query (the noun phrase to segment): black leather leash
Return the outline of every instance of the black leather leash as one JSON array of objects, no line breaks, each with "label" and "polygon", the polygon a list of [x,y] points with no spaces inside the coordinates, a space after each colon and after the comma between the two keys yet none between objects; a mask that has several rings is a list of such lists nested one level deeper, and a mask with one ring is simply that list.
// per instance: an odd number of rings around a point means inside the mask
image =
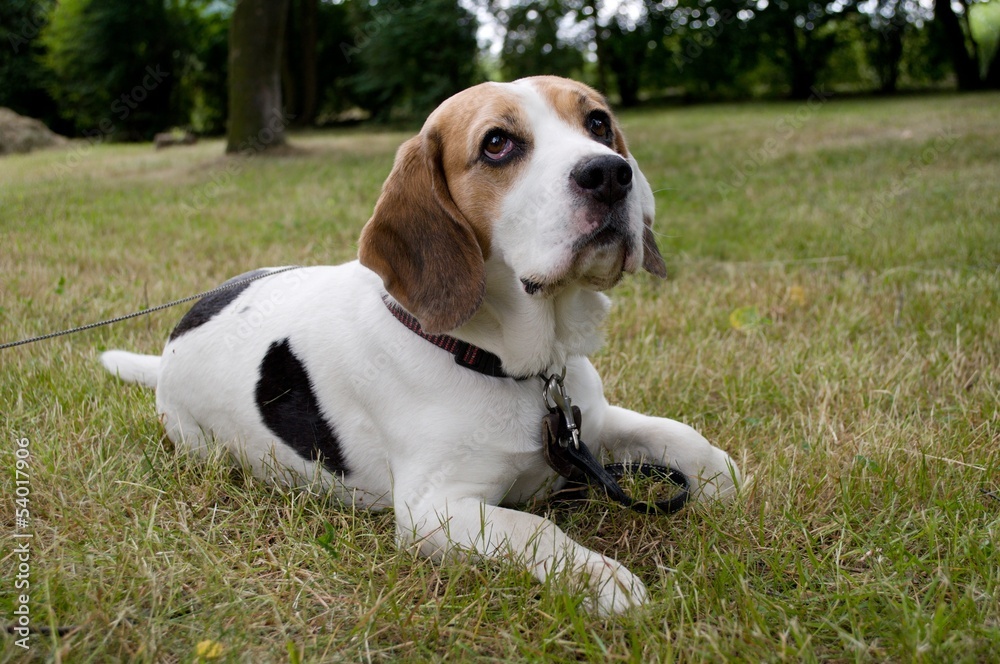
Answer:
[{"label": "black leather leash", "polygon": [[[690,499],[688,479],[677,469],[655,464],[631,462],[603,465],[595,458],[582,439],[581,429],[582,421],[580,409],[572,405],[563,385],[565,367],[562,374],[545,377],[544,400],[550,412],[542,418],[543,452],[548,463],[558,473],[575,483],[585,478],[589,483],[600,485],[611,499],[635,511],[646,514],[658,513],[669,514],[679,511]],[[677,492],[668,499],[651,502],[638,501],[626,494],[617,481],[626,475],[634,475],[672,483],[678,488]]]}]

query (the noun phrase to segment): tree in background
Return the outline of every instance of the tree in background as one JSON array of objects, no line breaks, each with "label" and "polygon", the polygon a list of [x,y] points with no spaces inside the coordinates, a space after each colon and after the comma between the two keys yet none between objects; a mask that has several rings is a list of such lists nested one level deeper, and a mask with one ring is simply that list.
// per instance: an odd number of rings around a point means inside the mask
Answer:
[{"label": "tree in background", "polygon": [[360,32],[354,32],[353,15],[349,3],[335,4],[323,1],[318,8],[317,58],[319,65],[317,69],[317,85],[319,97],[317,122],[321,123],[357,106],[352,87],[352,83],[360,72],[361,64],[358,59],[349,57],[344,53],[354,48],[354,40],[362,36]]},{"label": "tree in background", "polygon": [[615,16],[601,32],[603,63],[613,75],[620,102],[624,107],[634,106],[638,104],[651,41],[654,36],[651,22],[648,15],[633,22],[622,16]]},{"label": "tree in background", "polygon": [[991,89],[1000,89],[1000,2],[981,3],[969,8],[970,16],[970,32],[977,41],[981,60],[981,74],[984,87]]},{"label": "tree in background", "polygon": [[858,14],[861,29],[859,33],[870,63],[878,80],[878,93],[890,94],[896,91],[901,70],[903,52],[904,36],[911,32],[911,20],[907,13],[906,0],[872,0],[869,12]]},{"label": "tree in background", "polygon": [[319,17],[318,0],[289,0],[288,5],[289,13],[286,24],[281,76],[285,112],[294,119],[295,125],[306,126],[314,124],[318,111],[319,96],[318,83],[318,37]]},{"label": "tree in background", "polygon": [[538,1],[506,9],[497,7],[495,16],[505,29],[502,51],[502,72],[505,79],[512,80],[532,75],[553,74],[570,77],[581,70],[584,62],[583,53],[571,44],[565,42],[558,36],[559,24],[569,15],[569,10],[562,3]]},{"label": "tree in background", "polygon": [[[1000,49],[994,48],[992,53],[987,53],[983,43],[990,39],[984,35],[978,35],[972,28],[970,17],[976,2],[967,0],[956,0],[961,10],[957,14],[951,0],[936,0],[934,4],[934,27],[946,49],[952,64],[959,90],[974,90],[986,88],[1000,89]],[[991,37],[995,44],[997,27],[993,24]]]},{"label": "tree in background", "polygon": [[951,5],[951,0],[936,0],[934,7],[934,17],[943,42],[945,44],[954,69],[959,90],[972,90],[980,88],[980,82],[977,44],[969,33],[967,5],[963,2],[962,18],[965,23],[965,27]]},{"label": "tree in background", "polygon": [[190,108],[188,119],[178,119],[177,124],[185,126],[201,134],[224,134],[228,107],[228,33],[234,3],[218,0],[189,0],[173,4],[176,17],[174,23],[184,40],[185,56],[180,66],[178,92],[185,108]]},{"label": "tree in background", "polygon": [[760,31],[756,29],[754,3],[743,0],[715,0],[710,3],[699,0],[681,0],[671,9],[659,9],[653,17],[663,26],[658,33],[663,50],[671,54],[670,62],[664,64],[664,70],[673,72],[673,76],[662,83],[683,87],[689,96],[715,98],[747,97],[752,93],[750,76],[763,57]]},{"label": "tree in background", "polygon": [[807,98],[814,88],[891,93],[897,89],[954,84],[960,89],[1000,88],[1000,0],[940,0],[933,4],[910,0],[620,0],[506,0],[239,0],[209,0],[7,0],[0,5],[0,55],[0,104],[45,121],[61,133],[139,140],[176,125],[211,134],[230,129],[241,136],[229,149],[255,138],[254,150],[281,144],[287,123],[312,126],[346,118],[420,118],[445,97],[483,78],[476,39],[477,21],[465,6],[496,19],[503,42],[499,60],[489,69],[509,79],[543,72],[580,78],[629,106],[649,98],[740,98],[783,94]]},{"label": "tree in background", "polygon": [[614,92],[611,86],[615,86],[623,105],[637,104],[652,32],[647,20],[630,21],[623,15],[614,15],[601,19],[603,4],[600,0],[538,0],[512,5],[494,0],[488,3],[495,17],[504,29],[501,70],[507,80],[531,75],[548,74],[579,78],[593,84],[606,94]]},{"label": "tree in background", "polygon": [[758,6],[752,27],[761,34],[761,44],[784,70],[790,98],[803,99],[809,98],[837,48],[841,45],[835,23],[841,18],[844,11],[853,4],[853,0],[840,0],[829,5],[815,0],[775,0],[762,9]]},{"label": "tree in background", "polygon": [[49,20],[49,15],[55,4],[54,0],[5,0],[0,5],[0,106],[10,108],[20,114],[40,119],[59,133],[73,130],[71,126],[59,116],[57,103],[49,92],[53,84],[52,73],[43,63],[44,47],[39,37]]},{"label": "tree in background", "polygon": [[287,119],[282,113],[281,70],[284,34],[289,0],[237,0],[231,20],[229,32],[229,97],[226,153],[257,153],[284,145]]},{"label": "tree in background", "polygon": [[589,42],[586,47],[596,58],[597,84],[599,89],[606,94],[610,92],[610,84],[608,70],[609,57],[606,51],[607,43],[610,33],[602,23],[600,17],[602,6],[601,0],[578,0],[581,5],[578,15],[581,21],[588,25],[588,29],[585,35]]},{"label": "tree in background", "polygon": [[59,105],[60,115],[71,123],[78,132],[94,137],[134,140],[152,138],[153,134],[171,126],[178,117],[186,117],[188,109],[178,107],[178,101],[172,97],[178,78],[182,44],[174,24],[175,16],[167,11],[163,0],[63,0],[56,4],[41,35],[45,51],[43,61],[51,71],[50,92]]},{"label": "tree in background", "polygon": [[422,116],[447,97],[482,79],[477,64],[478,47],[476,37],[478,25],[475,17],[454,0],[388,0],[374,4],[359,2],[353,3],[357,14],[354,43],[344,45],[343,58],[359,63],[360,73],[354,77],[352,85],[356,101],[380,120],[388,120],[395,112],[407,116]]}]

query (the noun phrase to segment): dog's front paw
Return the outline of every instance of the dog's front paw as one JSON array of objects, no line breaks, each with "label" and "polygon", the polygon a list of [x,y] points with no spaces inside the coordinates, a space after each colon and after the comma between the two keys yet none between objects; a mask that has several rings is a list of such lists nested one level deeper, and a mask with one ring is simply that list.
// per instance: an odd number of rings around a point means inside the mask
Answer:
[{"label": "dog's front paw", "polygon": [[738,467],[733,459],[723,451],[717,448],[713,448],[713,453],[709,462],[705,464],[695,476],[692,493],[695,499],[699,501],[708,501],[717,500],[730,503],[736,496],[743,482],[742,476]]},{"label": "dog's front paw", "polygon": [[589,559],[584,565],[581,571],[587,581],[588,596],[584,601],[584,605],[587,610],[602,616],[618,614],[645,603],[647,598],[647,593],[644,583],[623,565],[612,559],[597,555]]}]

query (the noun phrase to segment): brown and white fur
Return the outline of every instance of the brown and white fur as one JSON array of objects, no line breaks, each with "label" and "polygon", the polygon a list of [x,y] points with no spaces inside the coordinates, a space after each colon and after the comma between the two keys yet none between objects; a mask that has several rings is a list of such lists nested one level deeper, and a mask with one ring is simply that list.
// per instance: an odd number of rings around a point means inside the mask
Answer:
[{"label": "brown and white fur", "polygon": [[420,134],[403,144],[360,241],[359,262],[289,271],[199,302],[179,323],[160,358],[110,350],[101,360],[112,373],[156,388],[156,406],[169,438],[180,448],[206,453],[218,443],[263,477],[328,487],[344,500],[369,508],[394,507],[399,541],[431,557],[514,557],[540,579],[567,572],[588,586],[587,604],[601,614],[620,612],[647,599],[644,583],[618,562],[578,544],[548,519],[508,507],[558,489],[563,483],[542,457],[540,431],[545,408],[539,379],[493,378],[457,365],[452,356],[407,329],[386,309],[384,294],[418,318],[426,332],[449,334],[498,355],[510,376],[530,376],[567,369],[566,389],[583,412],[583,437],[595,454],[619,460],[643,459],[673,466],[687,476],[695,501],[732,496],[741,476],[731,458],[685,424],[608,405],[600,378],[586,356],[599,348],[609,301],[602,292],[641,268],[662,277],[666,271],[652,232],[654,197],[603,97],[585,85],[554,77],[535,77],[508,83],[484,83],[453,96],[430,115]]}]

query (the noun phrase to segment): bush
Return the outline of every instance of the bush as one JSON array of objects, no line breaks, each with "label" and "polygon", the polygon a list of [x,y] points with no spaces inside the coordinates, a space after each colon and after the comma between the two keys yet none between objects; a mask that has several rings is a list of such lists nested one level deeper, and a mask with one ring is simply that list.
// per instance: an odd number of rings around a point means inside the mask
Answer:
[{"label": "bush", "polygon": [[360,14],[353,43],[345,45],[343,57],[358,61],[362,70],[352,81],[353,95],[360,105],[371,112],[376,119],[387,120],[393,115],[422,116],[446,98],[476,82],[480,78],[477,66],[476,18],[454,0],[391,0],[368,7],[358,3]]},{"label": "bush", "polygon": [[186,108],[179,108],[172,96],[179,80],[183,55],[172,15],[167,10],[163,0],[63,0],[56,5],[41,38],[46,50],[44,61],[53,74],[49,90],[59,105],[60,113],[79,132],[87,136],[131,140],[148,140],[157,132],[187,118]]},{"label": "bush", "polygon": [[71,129],[59,116],[56,103],[47,90],[52,83],[52,72],[42,63],[43,49],[39,36],[47,23],[54,4],[53,0],[4,0],[0,5],[0,107],[7,107],[19,114],[41,120],[55,130],[61,133]]}]

